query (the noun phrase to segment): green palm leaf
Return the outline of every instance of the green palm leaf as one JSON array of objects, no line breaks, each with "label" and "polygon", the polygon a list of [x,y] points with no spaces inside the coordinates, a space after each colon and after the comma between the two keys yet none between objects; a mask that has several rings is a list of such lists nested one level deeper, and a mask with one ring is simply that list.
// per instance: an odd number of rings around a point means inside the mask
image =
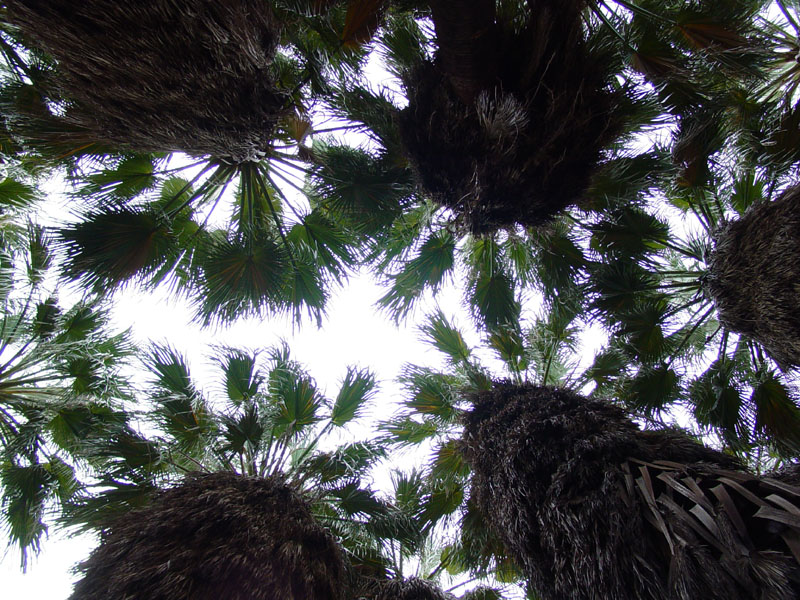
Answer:
[{"label": "green palm leaf", "polygon": [[700,424],[718,428],[724,436],[726,441],[734,447],[740,447],[743,442],[747,443],[747,433],[742,431],[740,418],[743,400],[740,390],[733,373],[734,364],[729,360],[720,358],[709,369],[689,384],[689,390],[694,416]]},{"label": "green palm leaf", "polygon": [[797,398],[790,387],[773,371],[763,369],[760,373],[749,400],[755,410],[755,427],[754,431],[757,436],[763,436],[773,444],[780,446],[785,454],[796,455],[800,449],[800,410]]},{"label": "green palm leaf", "polygon": [[145,365],[156,377],[151,393],[153,405],[153,417],[163,431],[172,437],[180,451],[191,453],[201,449],[209,435],[213,434],[215,426],[206,402],[193,383],[185,359],[171,347],[153,346],[149,354],[145,359]]},{"label": "green palm leaf", "polygon": [[78,189],[75,195],[96,205],[122,204],[154,189],[160,180],[157,174],[158,163],[164,160],[164,154],[153,155],[138,154],[124,156],[112,166],[90,174],[86,178],[86,183]]},{"label": "green palm leaf", "polygon": [[234,406],[239,406],[243,403],[253,398],[258,394],[264,379],[256,364],[258,354],[245,352],[234,348],[221,348],[217,360],[223,371],[225,388],[229,402]]},{"label": "green palm leaf", "polygon": [[296,377],[289,380],[282,388],[279,395],[275,398],[280,409],[280,413],[276,420],[276,424],[287,438],[291,438],[300,434],[308,427],[320,421],[322,418],[318,413],[322,407],[323,401],[312,381],[306,377]]},{"label": "green palm leaf", "polygon": [[372,400],[377,390],[377,382],[375,376],[368,370],[349,367],[336,398],[331,409],[330,420],[333,425],[340,427],[359,417],[364,408],[366,403]]},{"label": "green palm leaf", "polygon": [[313,205],[354,229],[369,235],[375,235],[384,229],[400,216],[401,208],[406,204],[412,193],[412,185],[409,175],[403,170],[393,166],[384,159],[376,158],[363,150],[334,145],[317,144],[314,148],[317,165],[311,175]]},{"label": "green palm leaf", "polygon": [[292,247],[302,247],[312,258],[314,264],[323,272],[338,280],[342,279],[356,262],[356,257],[354,253],[354,242],[352,236],[338,224],[326,216],[321,211],[317,210],[304,216],[301,222],[293,226],[286,236]]},{"label": "green palm leaf", "polygon": [[299,466],[299,471],[305,476],[312,476],[324,484],[339,482],[343,480],[350,480],[365,472],[379,461],[387,457],[387,452],[385,448],[374,442],[357,442],[344,445],[331,452],[320,452],[311,456]]},{"label": "green palm leaf", "polygon": [[640,410],[651,416],[657,412],[666,409],[681,398],[680,378],[675,370],[663,364],[648,367],[643,366],[635,376],[625,385],[620,398],[632,409]]},{"label": "green palm leaf", "polygon": [[445,423],[451,423],[456,420],[458,413],[456,409],[457,397],[456,389],[461,384],[461,380],[456,376],[441,373],[427,367],[412,365],[406,365],[398,379],[406,391],[404,404],[413,414],[435,417]]},{"label": "green palm leaf", "polygon": [[40,197],[35,187],[11,177],[5,177],[0,182],[0,206],[15,209],[23,209],[28,208]]},{"label": "green palm leaf", "polygon": [[468,362],[471,355],[471,350],[465,341],[461,331],[452,325],[440,309],[434,313],[428,316],[427,322],[420,326],[423,339],[447,356],[448,360],[457,365]]},{"label": "green palm leaf", "polygon": [[166,266],[171,267],[180,255],[181,251],[176,233],[171,223],[163,214],[147,209],[118,207],[101,209],[88,212],[81,222],[60,229],[58,233],[60,247],[65,256],[64,272],[67,277],[88,287],[109,290],[119,284],[136,279],[147,280]]},{"label": "green palm leaf", "polygon": [[392,317],[399,321],[413,309],[415,303],[426,290],[430,290],[434,293],[439,290],[454,268],[456,243],[454,236],[445,229],[433,233],[422,243],[416,256],[405,263],[399,272],[389,276],[391,290],[378,300],[379,306],[387,309]]},{"label": "green palm leaf", "polygon": [[265,232],[260,232],[248,241],[228,237],[222,232],[214,232],[201,248],[197,258],[196,286],[199,292],[196,296],[198,318],[206,325],[215,320],[227,322],[241,315],[260,316],[269,308],[283,309],[287,277],[291,274],[292,266],[286,249]]},{"label": "green palm leaf", "polygon": [[10,540],[19,545],[22,550],[21,559],[21,568],[26,569],[29,548],[35,553],[40,550],[40,540],[47,530],[44,520],[45,507],[54,487],[58,485],[58,479],[42,464],[37,464],[22,466],[4,462],[0,468],[0,482],[4,490],[2,503],[4,527]]}]

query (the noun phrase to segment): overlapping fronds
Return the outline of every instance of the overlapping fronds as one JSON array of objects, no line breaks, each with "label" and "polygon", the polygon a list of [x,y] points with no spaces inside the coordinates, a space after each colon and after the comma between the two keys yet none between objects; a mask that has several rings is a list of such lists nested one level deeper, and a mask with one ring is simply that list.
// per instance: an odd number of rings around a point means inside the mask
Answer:
[{"label": "overlapping fronds", "polygon": [[101,0],[76,7],[72,3],[56,1],[43,3],[8,2],[8,20],[20,29],[26,39],[56,60],[56,74],[42,92],[51,101],[62,105],[51,117],[121,150],[183,152],[195,155],[211,155],[237,162],[258,159],[271,145],[274,126],[289,104],[285,93],[277,87],[272,63],[280,36],[279,25],[268,3],[245,0],[221,5],[215,2],[195,1],[180,3],[160,2],[135,7]]},{"label": "overlapping fronds", "polygon": [[[82,463],[84,443],[100,430],[99,424],[127,394],[127,385],[117,370],[132,350],[127,333],[110,333],[108,313],[99,302],[87,300],[70,307],[64,306],[45,288],[51,278],[52,254],[48,238],[43,229],[30,223],[21,229],[19,236],[3,236],[4,253],[0,262],[0,431],[0,523],[9,543],[21,550],[21,563],[24,570],[30,552],[37,552],[53,518],[52,509],[70,501],[79,490],[83,476],[76,467]],[[3,233],[16,220],[10,209]]]},{"label": "overlapping fronds", "polygon": [[797,595],[798,556],[796,523],[788,515],[797,510],[800,489],[778,479],[749,475],[732,456],[704,447],[681,432],[670,430],[641,431],[618,407],[561,389],[498,382],[492,391],[470,394],[473,409],[465,415],[465,429],[461,447],[471,467],[473,496],[483,515],[524,568],[534,588],[544,598],[628,597],[689,599],[738,597],[792,598]]},{"label": "overlapping fronds", "polygon": [[800,188],[791,187],[773,202],[762,201],[754,205],[740,218],[721,228],[714,237],[714,251],[709,261],[709,274],[706,281],[706,289],[714,301],[721,322],[730,329],[750,337],[762,344],[767,353],[783,367],[788,368],[800,365],[800,324],[796,302],[798,294],[797,272],[800,261],[800,224],[797,219],[800,206]]},{"label": "overlapping fronds", "polygon": [[283,597],[295,599],[341,600],[345,594],[345,565],[341,548],[329,533],[316,522],[306,501],[280,478],[251,478],[229,473],[191,473],[178,485],[157,495],[150,505],[119,518],[106,532],[100,545],[82,566],[83,575],[71,596],[74,600],[112,597],[143,598],[214,598],[249,599]]}]

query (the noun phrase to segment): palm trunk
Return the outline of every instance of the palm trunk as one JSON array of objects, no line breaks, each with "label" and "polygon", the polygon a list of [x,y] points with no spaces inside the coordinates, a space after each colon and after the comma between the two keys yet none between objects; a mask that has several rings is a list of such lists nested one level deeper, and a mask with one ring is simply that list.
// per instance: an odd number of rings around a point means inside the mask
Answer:
[{"label": "palm trunk", "polygon": [[796,517],[800,500],[796,471],[774,478],[753,476],[729,455],[705,447],[676,430],[643,431],[618,407],[556,388],[497,383],[493,390],[472,394],[473,410],[466,414],[462,450],[472,469],[471,495],[489,525],[500,536],[543,600],[592,600],[596,598],[638,598],[644,600],[729,600],[733,598],[783,600],[798,599],[800,575],[800,529]]},{"label": "palm trunk", "polygon": [[143,600],[166,598],[177,600],[274,600],[343,600],[346,596],[346,567],[341,546],[314,518],[306,499],[279,478],[252,478],[224,472],[208,474],[192,473],[181,484],[161,493],[148,505],[118,518],[104,534],[98,547],[81,567],[85,576],[76,585],[71,600],[104,600],[108,598]]},{"label": "palm trunk", "polygon": [[495,24],[495,0],[430,0],[439,51],[440,67],[460,99],[467,106],[471,105],[481,91],[493,88],[496,84],[497,50],[497,30]]},{"label": "palm trunk", "polygon": [[770,356],[785,370],[800,364],[800,186],[796,185],[786,191],[776,201],[763,201],[752,206],[741,218],[728,224],[715,234],[715,249],[709,261],[709,268],[705,289],[715,302],[721,323],[731,330],[751,337],[762,345]]}]

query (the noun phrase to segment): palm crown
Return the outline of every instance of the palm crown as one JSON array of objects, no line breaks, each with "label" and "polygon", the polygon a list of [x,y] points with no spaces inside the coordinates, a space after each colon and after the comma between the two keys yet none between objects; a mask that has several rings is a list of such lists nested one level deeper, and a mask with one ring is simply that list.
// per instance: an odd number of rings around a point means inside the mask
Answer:
[{"label": "palm crown", "polygon": [[[413,312],[420,298],[457,280],[465,290],[465,303],[511,382],[579,388],[596,399],[616,402],[648,422],[659,422],[678,404],[730,453],[795,459],[800,428],[793,371],[797,364],[794,284],[797,238],[794,209],[798,155],[798,10],[794,3],[758,1],[551,0],[292,1],[166,4],[180,25],[165,34],[162,2],[137,10],[98,0],[65,29],[39,26],[63,18],[64,1],[4,3],[0,10],[4,116],[0,142],[4,162],[29,173],[59,168],[70,180],[78,218],[57,228],[62,275],[97,293],[127,284],[170,285],[192,301],[201,324],[284,311],[321,320],[330,291],[358,266],[369,270],[388,288],[378,305],[399,323]],[[518,580],[522,571],[495,536],[480,526],[476,503],[468,499],[469,470],[456,454],[452,434],[460,425],[459,388],[490,389],[493,376],[443,314],[433,317],[424,332],[450,359],[450,372],[409,365],[403,379],[411,393],[403,415],[382,426],[386,437],[323,451],[316,444],[355,415],[374,384],[368,372],[348,370],[340,396],[328,405],[284,349],[272,350],[267,371],[246,351],[220,349],[226,389],[219,404],[199,391],[177,351],[154,346],[147,363],[156,375],[146,416],[157,434],[142,435],[130,415],[95,410],[80,449],[111,491],[74,504],[72,518],[95,523],[146,498],[179,473],[200,468],[265,477],[281,471],[314,499],[314,510],[372,577],[398,573],[386,554],[396,546],[408,554],[452,515],[459,515],[461,528],[432,570],[464,568]],[[434,458],[427,468],[399,476],[394,503],[378,499],[359,479],[385,453],[387,440],[404,444],[434,439]],[[109,18],[120,28],[138,16],[150,26],[139,47],[123,35],[98,49],[83,32]],[[599,325],[606,339],[591,365],[575,356],[579,329]],[[378,54],[392,77],[391,86],[378,90],[368,82],[364,60]],[[154,120],[153,91],[170,97],[168,116]],[[0,194],[30,194],[25,184],[11,177],[0,184]],[[162,70],[159,56],[175,51],[183,61]],[[416,519],[397,509],[403,491],[414,489],[407,503]],[[542,307],[532,324],[527,320],[535,303]],[[20,311],[8,304],[8,323]]]}]

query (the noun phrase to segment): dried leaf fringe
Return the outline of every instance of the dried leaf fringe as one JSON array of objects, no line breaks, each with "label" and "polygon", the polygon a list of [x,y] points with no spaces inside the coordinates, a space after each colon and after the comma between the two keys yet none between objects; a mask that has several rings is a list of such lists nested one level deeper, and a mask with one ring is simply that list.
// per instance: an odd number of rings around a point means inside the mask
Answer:
[{"label": "dried leaf fringe", "polygon": [[131,2],[112,0],[42,0],[34,2],[12,0],[7,3],[9,21],[18,27],[31,44],[56,59],[57,74],[43,92],[59,105],[54,115],[67,126],[80,128],[122,151],[163,152],[180,151],[195,155],[221,157],[236,163],[260,158],[270,146],[276,121],[287,110],[287,98],[276,86],[271,67],[278,41],[279,27],[268,3],[258,0],[198,0]]},{"label": "dried leaf fringe", "polygon": [[178,486],[162,493],[148,506],[123,516],[106,531],[99,545],[81,567],[85,577],[76,584],[71,600],[95,600],[114,598],[150,600],[162,599],[179,600],[264,600],[278,598],[289,600],[343,600],[346,577],[342,550],[332,536],[315,521],[306,503],[298,493],[277,478],[249,478],[230,473],[199,474],[194,473]]},{"label": "dried leaf fringe", "polygon": [[703,446],[679,431],[641,431],[620,408],[561,389],[500,383],[491,391],[472,394],[473,410],[466,415],[462,451],[473,469],[472,496],[487,521],[528,574],[533,588],[544,600],[613,598],[700,600],[741,598],[788,600],[800,595],[800,566],[796,552],[800,531],[800,479],[790,472],[760,478],[748,473],[733,457]]},{"label": "dried leaf fringe", "polygon": [[715,302],[720,322],[733,331],[744,334],[760,343],[771,357],[784,369],[800,366],[800,186],[795,186],[785,191],[777,200],[771,202],[763,201],[753,205],[741,218],[725,225],[715,235],[715,248],[709,260],[705,289]]}]

